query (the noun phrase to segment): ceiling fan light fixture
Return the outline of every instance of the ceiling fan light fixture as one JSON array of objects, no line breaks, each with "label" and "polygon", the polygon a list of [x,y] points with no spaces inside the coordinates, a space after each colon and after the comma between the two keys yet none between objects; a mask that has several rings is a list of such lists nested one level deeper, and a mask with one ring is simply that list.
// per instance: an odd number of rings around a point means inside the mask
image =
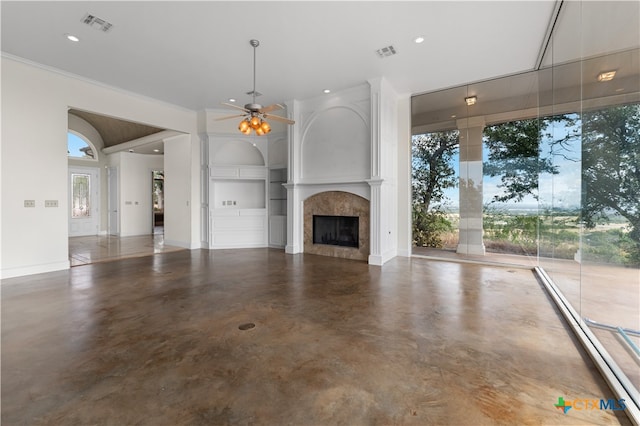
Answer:
[{"label": "ceiling fan light fixture", "polygon": [[[271,127],[266,118],[291,125],[295,124],[295,121],[276,115],[269,114],[273,111],[286,108],[280,104],[273,104],[265,107],[256,103],[255,98],[261,94],[256,91],[256,49],[259,45],[259,40],[251,39],[250,44],[253,48],[253,91],[246,93],[252,95],[252,102],[244,105],[243,107],[229,103],[221,103],[224,105],[233,109],[242,110],[243,114],[217,118],[216,120],[224,120],[241,116],[242,120],[238,125],[238,130],[245,135],[249,135],[253,132],[259,136],[267,134],[271,131]],[[235,99],[229,99],[230,102],[235,102]]]},{"label": "ceiling fan light fixture", "polygon": [[239,124],[238,128],[241,132],[246,133],[247,129],[250,133],[251,129],[248,120],[244,119]]}]

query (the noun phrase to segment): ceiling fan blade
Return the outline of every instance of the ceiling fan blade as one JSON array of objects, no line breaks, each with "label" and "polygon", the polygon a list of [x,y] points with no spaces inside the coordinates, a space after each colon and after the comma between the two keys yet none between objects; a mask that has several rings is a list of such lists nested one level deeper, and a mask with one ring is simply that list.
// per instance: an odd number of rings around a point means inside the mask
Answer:
[{"label": "ceiling fan blade", "polygon": [[228,103],[222,102],[221,104],[226,106],[232,108],[244,111],[248,113],[252,111],[246,109],[246,108],[236,105]]},{"label": "ceiling fan blade", "polygon": [[233,115],[225,116],[217,118],[213,121],[219,121],[233,118],[237,118],[246,116],[246,114],[235,114]]},{"label": "ceiling fan blade", "polygon": [[276,115],[264,114],[264,117],[269,119],[281,122],[292,125],[295,124],[295,121]]},{"label": "ceiling fan blade", "polygon": [[285,109],[285,107],[283,105],[279,104],[274,104],[267,106],[260,109],[259,112],[262,113],[267,113],[272,111],[281,109]]}]

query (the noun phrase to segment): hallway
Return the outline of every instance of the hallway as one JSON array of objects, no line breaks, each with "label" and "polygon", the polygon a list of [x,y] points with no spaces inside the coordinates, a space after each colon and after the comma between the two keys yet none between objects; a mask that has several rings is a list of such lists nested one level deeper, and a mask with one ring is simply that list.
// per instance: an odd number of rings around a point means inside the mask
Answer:
[{"label": "hallway", "polygon": [[[351,424],[479,425],[486,424],[630,424],[624,413],[608,410],[570,410],[565,414],[554,406],[559,397],[574,399],[608,399],[614,397],[588,356],[577,343],[530,270],[399,257],[379,268],[355,261],[310,255],[287,255],[275,249],[246,249],[238,250],[186,250],[75,267],[70,270],[4,280],[2,287],[2,424],[302,424],[306,425]],[[249,322],[256,327],[241,330]]]}]

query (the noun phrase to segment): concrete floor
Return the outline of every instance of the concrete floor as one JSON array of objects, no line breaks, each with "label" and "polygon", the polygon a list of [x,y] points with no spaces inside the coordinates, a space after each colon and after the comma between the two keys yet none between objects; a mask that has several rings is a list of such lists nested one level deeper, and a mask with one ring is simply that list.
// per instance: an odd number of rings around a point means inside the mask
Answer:
[{"label": "concrete floor", "polygon": [[[580,348],[530,270],[396,257],[380,269],[362,262],[308,255],[291,256],[272,249],[181,251],[82,266],[65,271],[4,280],[2,284],[2,424],[126,425],[235,424],[355,425],[360,424],[471,425],[494,424],[630,424],[623,413],[603,410],[570,410],[565,414],[553,406],[561,395],[565,400],[614,398],[585,352]],[[256,327],[243,331],[238,326],[253,322]]]},{"label": "concrete floor", "polygon": [[122,237],[108,235],[104,235],[73,237],[69,237],[69,257],[71,266],[76,266],[102,262],[107,262],[123,258],[149,256],[153,254],[184,250],[184,248],[164,244],[164,235],[160,227],[156,227],[154,234],[136,236]]}]

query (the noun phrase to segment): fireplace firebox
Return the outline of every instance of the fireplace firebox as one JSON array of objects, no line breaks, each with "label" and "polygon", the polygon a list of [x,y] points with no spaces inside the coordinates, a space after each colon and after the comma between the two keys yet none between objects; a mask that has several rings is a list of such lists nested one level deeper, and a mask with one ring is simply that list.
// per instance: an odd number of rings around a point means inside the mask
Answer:
[{"label": "fireplace firebox", "polygon": [[335,216],[313,215],[313,244],[318,244],[333,245],[347,247],[359,248],[359,218],[350,216]]}]

